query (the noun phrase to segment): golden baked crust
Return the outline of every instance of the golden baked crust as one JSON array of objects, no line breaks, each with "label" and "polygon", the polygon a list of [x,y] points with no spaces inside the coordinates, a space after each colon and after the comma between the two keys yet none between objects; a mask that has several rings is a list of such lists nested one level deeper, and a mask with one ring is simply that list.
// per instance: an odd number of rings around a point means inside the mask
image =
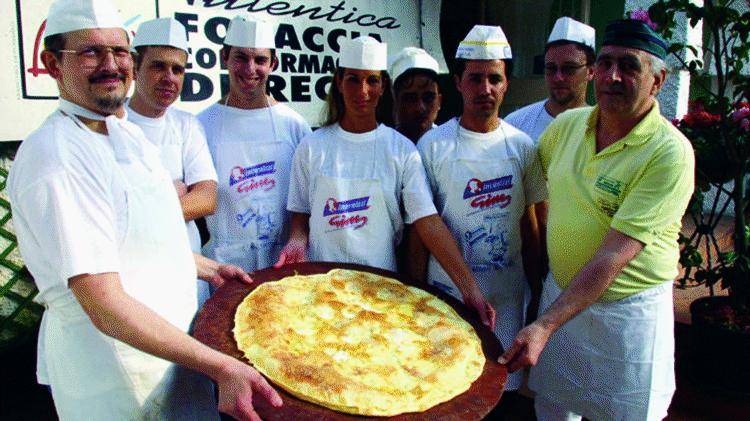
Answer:
[{"label": "golden baked crust", "polygon": [[425,291],[405,285],[393,279],[365,272],[337,269],[324,274],[288,277],[276,282],[263,283],[245,298],[236,311],[234,333],[239,348],[258,370],[293,395],[338,411],[360,415],[389,416],[409,412],[421,412],[464,392],[482,372],[485,360],[480,341],[473,328],[448,305]]}]

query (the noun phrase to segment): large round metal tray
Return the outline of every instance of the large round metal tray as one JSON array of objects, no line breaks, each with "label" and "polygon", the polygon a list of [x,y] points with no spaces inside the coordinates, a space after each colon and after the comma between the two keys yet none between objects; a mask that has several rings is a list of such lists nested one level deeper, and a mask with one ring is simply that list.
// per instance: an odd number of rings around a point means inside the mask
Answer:
[{"label": "large round metal tray", "polygon": [[[201,309],[194,324],[193,336],[208,346],[246,362],[233,337],[234,315],[237,307],[249,292],[262,283],[277,280],[296,274],[310,274],[325,273],[332,269],[340,268],[364,271],[397,279],[403,283],[421,288],[444,300],[474,327],[481,340],[486,360],[483,372],[467,391],[422,413],[408,413],[384,419],[399,420],[480,420],[499,402],[507,377],[507,369],[496,361],[502,353],[502,346],[492,332],[470,311],[460,301],[428,285],[417,284],[403,275],[380,269],[362,265],[320,262],[308,262],[287,265],[279,269],[268,268],[250,274],[255,282],[251,285],[229,282],[217,290]],[[255,409],[264,420],[362,420],[366,419],[381,420],[385,417],[364,417],[341,413],[297,398],[276,387],[284,402],[282,408],[274,408],[262,399],[254,399]]]}]

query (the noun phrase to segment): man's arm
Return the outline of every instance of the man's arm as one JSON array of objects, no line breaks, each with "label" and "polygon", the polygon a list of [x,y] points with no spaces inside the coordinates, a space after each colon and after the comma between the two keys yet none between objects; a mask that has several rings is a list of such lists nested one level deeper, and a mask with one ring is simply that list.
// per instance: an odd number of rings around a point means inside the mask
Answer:
[{"label": "man's arm", "polygon": [[234,280],[239,282],[248,284],[252,283],[252,278],[241,268],[237,266],[229,264],[223,264],[196,253],[192,253],[196,264],[198,278],[208,282],[215,288],[219,288],[226,282],[230,280]]},{"label": "man's arm", "polygon": [[405,262],[407,273],[412,279],[422,282],[426,282],[427,278],[429,252],[422,242],[416,229],[410,225],[408,225],[406,231],[406,238],[405,238],[407,250],[406,262]]},{"label": "man's arm", "polygon": [[430,252],[435,257],[454,283],[462,293],[465,304],[477,311],[483,323],[493,330],[495,323],[495,312],[492,306],[485,298],[450,232],[440,216],[433,214],[414,221],[413,226]]},{"label": "man's arm", "polygon": [[522,244],[521,251],[525,275],[531,291],[531,301],[529,305],[529,313],[534,317],[537,313],[542,286],[543,266],[543,244],[540,238],[541,227],[538,224],[538,218],[535,212],[536,205],[528,206],[521,218],[520,225],[521,238]]},{"label": "man's arm", "polygon": [[217,194],[217,183],[212,180],[205,180],[193,184],[187,187],[187,193],[179,197],[183,213],[183,217],[185,221],[190,221],[204,216],[213,214],[216,208]]},{"label": "man's arm", "polygon": [[260,420],[252,405],[252,396],[254,392],[259,393],[274,406],[280,406],[282,402],[278,394],[256,370],[238,360],[209,348],[178,329],[149,308],[133,298],[124,291],[117,273],[83,274],[69,279],[69,287],[96,327],[105,334],[148,353],[206,374],[219,385],[219,410],[241,419]]},{"label": "man's arm", "polygon": [[546,236],[547,230],[547,220],[548,216],[549,202],[545,200],[534,205],[534,210],[538,231],[541,254],[541,261],[542,265],[541,270],[542,278],[549,271],[549,258],[547,250]]},{"label": "man's arm", "polygon": [[291,212],[291,223],[289,240],[281,251],[279,259],[273,267],[279,268],[285,264],[304,262],[306,261],[306,252],[309,235],[309,223],[310,215],[305,213]]},{"label": "man's arm", "polygon": [[641,242],[614,229],[610,229],[599,248],[591,259],[572,280],[570,284],[550,307],[546,312],[539,316],[537,320],[519,332],[510,348],[500,357],[499,362],[508,365],[510,371],[515,371],[522,367],[535,365],[551,334],[555,332],[559,327],[596,301],[604,293],[624,267],[641,252],[644,246]]}]

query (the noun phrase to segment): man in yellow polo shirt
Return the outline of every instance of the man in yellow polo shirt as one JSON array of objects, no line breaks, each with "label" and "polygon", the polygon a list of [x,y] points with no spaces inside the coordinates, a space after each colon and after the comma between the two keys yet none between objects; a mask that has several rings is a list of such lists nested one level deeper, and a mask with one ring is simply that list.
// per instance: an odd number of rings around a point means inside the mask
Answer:
[{"label": "man in yellow polo shirt", "polygon": [[677,239],[682,217],[693,190],[694,156],[688,140],[661,115],[655,97],[665,80],[666,42],[639,20],[619,20],[607,25],[603,46],[596,60],[594,80],[598,106],[563,112],[540,137],[540,157],[549,188],[548,246],[552,276],[545,281],[541,307],[543,313],[536,321],[522,330],[500,360],[512,370],[532,365],[529,387],[536,392],[535,408],[538,420],[612,419],[623,420],[663,420],[674,392],[672,281],[677,276],[678,248]]}]

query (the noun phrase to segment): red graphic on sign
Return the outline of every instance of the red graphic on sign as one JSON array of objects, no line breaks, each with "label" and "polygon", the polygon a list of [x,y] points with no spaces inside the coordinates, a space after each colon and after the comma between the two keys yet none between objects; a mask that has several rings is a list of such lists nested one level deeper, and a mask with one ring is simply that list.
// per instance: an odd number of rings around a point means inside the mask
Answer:
[{"label": "red graphic on sign", "polygon": [[39,51],[43,36],[46,25],[46,20],[44,20],[40,26],[35,39],[33,51],[33,56],[32,67],[26,70],[30,73],[35,77],[37,77],[41,74],[48,74],[48,71],[43,67],[39,67]]},{"label": "red graphic on sign", "polygon": [[359,215],[347,216],[346,214],[342,214],[333,217],[329,219],[329,225],[334,226],[339,229],[349,227],[353,227],[353,229],[359,229],[367,223],[368,217]]},{"label": "red graphic on sign", "polygon": [[511,200],[511,196],[503,194],[489,194],[487,195],[483,195],[476,198],[470,202],[470,205],[475,208],[483,209],[492,206],[497,205],[501,208],[505,208],[510,204]]},{"label": "red graphic on sign", "polygon": [[237,192],[242,193],[249,192],[255,190],[262,189],[262,191],[269,191],[275,187],[275,180],[271,178],[265,178],[261,180],[251,179],[247,180],[241,183],[237,187]]}]

